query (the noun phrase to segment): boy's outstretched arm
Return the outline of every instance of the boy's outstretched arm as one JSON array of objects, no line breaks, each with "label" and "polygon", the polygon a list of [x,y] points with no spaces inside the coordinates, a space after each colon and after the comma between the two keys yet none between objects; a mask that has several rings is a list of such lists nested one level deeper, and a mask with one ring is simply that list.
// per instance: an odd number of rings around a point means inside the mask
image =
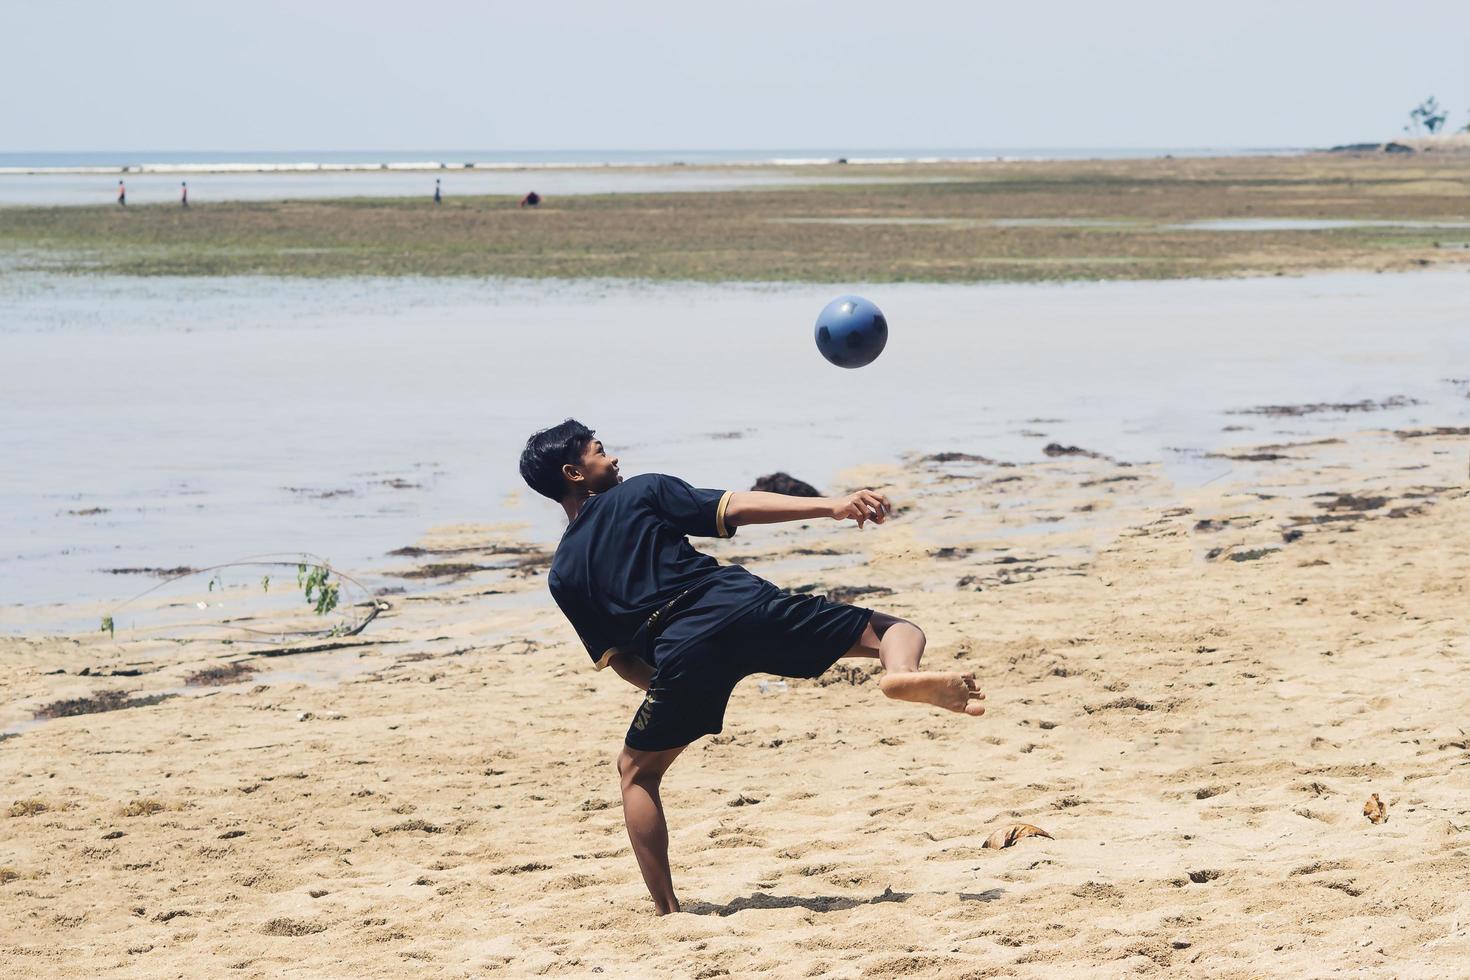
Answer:
[{"label": "boy's outstretched arm", "polygon": [[886,497],[872,490],[861,490],[843,497],[802,497],[759,491],[739,491],[732,493],[724,515],[725,524],[731,528],[752,524],[765,524],[821,518],[830,518],[836,520],[855,519],[860,529],[867,521],[882,524],[891,512],[891,506]]}]

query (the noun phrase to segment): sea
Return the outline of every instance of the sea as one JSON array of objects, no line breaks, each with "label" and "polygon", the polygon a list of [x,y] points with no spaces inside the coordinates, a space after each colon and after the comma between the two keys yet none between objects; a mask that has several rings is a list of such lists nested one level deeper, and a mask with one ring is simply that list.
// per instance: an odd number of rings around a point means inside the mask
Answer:
[{"label": "sea", "polygon": [[[436,183],[445,195],[566,195],[736,190],[770,186],[883,182],[894,178],[862,173],[863,167],[880,164],[1062,159],[1073,160],[1294,154],[1303,150],[1280,148],[827,148],[639,150],[544,150],[502,151],[435,149],[403,151],[168,151],[0,152],[0,206],[110,205],[116,199],[119,179],[125,182],[128,204],[177,203],[186,181],[193,203],[355,197],[432,196]],[[832,173],[830,164],[849,164],[852,174]],[[803,168],[820,168],[822,173],[802,173]]]}]

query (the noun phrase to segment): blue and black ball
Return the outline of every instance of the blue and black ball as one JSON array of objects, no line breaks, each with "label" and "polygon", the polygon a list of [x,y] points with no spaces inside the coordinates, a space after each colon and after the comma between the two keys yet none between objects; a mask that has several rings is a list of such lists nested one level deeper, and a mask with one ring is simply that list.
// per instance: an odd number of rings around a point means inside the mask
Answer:
[{"label": "blue and black ball", "polygon": [[858,368],[871,363],[882,353],[888,338],[888,326],[884,314],[869,300],[853,295],[844,295],[832,300],[821,312],[815,324],[815,339],[818,350],[830,363],[843,368]]}]

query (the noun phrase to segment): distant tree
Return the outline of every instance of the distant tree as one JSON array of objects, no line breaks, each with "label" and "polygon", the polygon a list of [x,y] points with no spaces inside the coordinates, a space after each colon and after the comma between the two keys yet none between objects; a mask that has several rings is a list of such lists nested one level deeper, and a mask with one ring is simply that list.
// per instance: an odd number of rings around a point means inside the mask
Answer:
[{"label": "distant tree", "polygon": [[1423,131],[1433,136],[1442,128],[1448,117],[1448,113],[1441,108],[1434,96],[1431,96],[1410,112],[1410,124],[1405,127],[1405,132],[1417,135]]}]

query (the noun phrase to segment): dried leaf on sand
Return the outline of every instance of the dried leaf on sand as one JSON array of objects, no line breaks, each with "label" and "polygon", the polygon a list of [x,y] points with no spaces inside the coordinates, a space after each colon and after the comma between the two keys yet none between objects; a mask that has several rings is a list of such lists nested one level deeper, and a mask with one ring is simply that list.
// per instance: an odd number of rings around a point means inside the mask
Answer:
[{"label": "dried leaf on sand", "polygon": [[1364,816],[1374,825],[1384,823],[1388,818],[1388,807],[1379,797],[1378,793],[1373,793],[1365,803],[1363,809]]},{"label": "dried leaf on sand", "polygon": [[1002,849],[1012,846],[1022,839],[1035,836],[1053,839],[1052,835],[1040,828],[1029,824],[1019,824],[996,831],[986,840],[982,847],[993,849]]}]

